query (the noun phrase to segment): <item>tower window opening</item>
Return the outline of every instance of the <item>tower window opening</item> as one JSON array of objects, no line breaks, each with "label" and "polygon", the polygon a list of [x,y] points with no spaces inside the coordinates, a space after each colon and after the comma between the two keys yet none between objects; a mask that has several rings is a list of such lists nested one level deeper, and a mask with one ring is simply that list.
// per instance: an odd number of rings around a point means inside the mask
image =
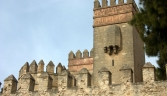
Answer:
[{"label": "tower window opening", "polygon": [[114,60],[112,60],[112,66],[114,66]]}]

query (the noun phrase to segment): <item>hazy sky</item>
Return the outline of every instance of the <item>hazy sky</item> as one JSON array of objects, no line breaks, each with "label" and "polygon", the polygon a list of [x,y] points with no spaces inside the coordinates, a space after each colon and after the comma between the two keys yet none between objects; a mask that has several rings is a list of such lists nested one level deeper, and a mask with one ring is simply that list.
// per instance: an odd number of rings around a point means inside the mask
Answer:
[{"label": "hazy sky", "polygon": [[[71,50],[75,53],[79,48],[83,52],[85,48],[90,51],[93,47],[93,4],[94,0],[0,0],[0,82],[4,83],[2,82],[5,78],[12,74],[17,78],[19,73],[20,68],[27,62],[31,63],[34,59],[38,63],[42,58],[44,61],[46,66],[51,59],[56,66],[60,62],[67,67],[68,61],[68,54]],[[152,64],[155,64],[155,58],[150,59],[146,58],[146,62],[152,62]]]}]

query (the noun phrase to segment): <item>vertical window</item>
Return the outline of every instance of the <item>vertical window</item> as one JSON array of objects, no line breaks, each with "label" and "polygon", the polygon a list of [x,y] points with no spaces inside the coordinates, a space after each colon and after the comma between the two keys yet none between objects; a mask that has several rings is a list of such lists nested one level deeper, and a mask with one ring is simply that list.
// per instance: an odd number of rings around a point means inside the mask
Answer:
[{"label": "vertical window", "polygon": [[112,66],[114,66],[114,60],[112,60]]}]

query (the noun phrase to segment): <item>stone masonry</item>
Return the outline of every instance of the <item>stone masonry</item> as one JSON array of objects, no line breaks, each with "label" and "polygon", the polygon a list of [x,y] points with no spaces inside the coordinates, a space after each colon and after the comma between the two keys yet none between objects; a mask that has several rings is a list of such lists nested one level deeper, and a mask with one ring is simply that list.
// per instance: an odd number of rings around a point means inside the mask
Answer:
[{"label": "stone masonry", "polygon": [[[53,78],[46,72],[42,72],[41,75],[37,76],[36,79],[29,73],[29,71],[25,74],[21,78],[20,82],[17,81],[15,77],[11,75],[4,80],[4,83],[3,92],[0,96],[70,96],[121,96],[166,96],[167,92],[167,81],[156,81],[155,78],[155,68],[151,63],[147,63],[142,67],[143,81],[144,82],[133,82],[133,72],[131,68],[127,65],[123,65],[120,69],[121,74],[122,72],[122,77],[120,77],[120,84],[112,84],[112,74],[106,67],[102,67],[98,72],[98,85],[94,86],[91,85],[91,75],[87,69],[85,68],[81,69],[78,73],[78,77],[74,78],[73,76],[68,70],[64,69],[62,71],[60,74],[56,73],[53,75],[58,78],[57,79],[57,86],[56,90],[53,86]],[[38,80],[38,89],[35,90],[35,86],[36,86],[35,82],[37,82]],[[20,87],[18,89],[17,87],[17,83],[19,83]],[[75,79],[77,79],[78,82],[75,82]]]},{"label": "stone masonry", "polygon": [[167,81],[156,81],[155,76],[155,67],[149,62],[145,64],[143,45],[144,45],[142,41],[139,36],[138,29],[134,26],[127,24],[138,10],[136,5],[133,0],[127,0],[126,2],[123,0],[118,0],[116,5],[116,0],[110,0],[110,5],[108,5],[108,0],[102,0],[102,5],[98,0],[94,0],[94,20],[93,27],[94,29],[93,46],[92,50],[90,52],[85,49],[82,53],[79,49],[75,54],[71,51],[68,55],[68,69],[66,69],[60,62],[55,68],[55,64],[51,61],[46,65],[46,71],[44,71],[44,63],[42,59],[38,64],[34,59],[31,64],[27,62],[20,68],[18,80],[12,74],[4,80],[4,86],[2,92],[0,96],[70,96],[133,96],[166,96],[167,92]]},{"label": "stone masonry", "polygon": [[115,0],[110,0],[111,5],[109,6],[106,5],[107,0],[102,0],[102,7],[100,7],[99,2],[98,0],[95,0],[94,13],[94,23],[93,28],[94,26],[94,41],[93,46],[94,50],[94,54],[93,61],[94,59],[93,66],[93,79],[94,84],[97,84],[98,72],[99,68],[106,67],[112,74],[112,82],[113,84],[117,84],[121,83],[119,78],[123,76],[122,75],[119,71],[123,64],[128,64],[132,69],[134,72],[134,82],[138,82],[142,81],[142,71],[141,69],[144,63],[145,63],[143,45],[144,45],[142,41],[139,36],[137,29],[133,26],[129,25],[127,22],[132,19],[133,16],[138,10],[135,4],[135,3],[130,0],[127,0],[127,3],[122,3],[125,1],[121,0],[118,0],[119,4],[115,6]]},{"label": "stone masonry", "polygon": [[75,74],[73,75],[77,74],[77,72],[78,72],[83,68],[87,68],[92,75],[93,69],[93,48],[90,52],[90,56],[89,57],[89,53],[87,49],[85,49],[83,53],[83,57],[82,54],[79,49],[76,53],[76,55],[71,51],[69,54],[68,70],[73,74]]}]

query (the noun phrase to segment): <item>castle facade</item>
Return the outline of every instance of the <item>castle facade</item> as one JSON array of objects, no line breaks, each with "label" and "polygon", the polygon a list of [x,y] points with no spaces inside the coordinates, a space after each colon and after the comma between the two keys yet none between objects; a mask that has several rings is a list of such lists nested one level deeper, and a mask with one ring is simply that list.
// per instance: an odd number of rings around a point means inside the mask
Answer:
[{"label": "castle facade", "polygon": [[[138,29],[134,26],[129,25],[128,22],[132,19],[134,15],[138,10],[137,6],[133,0],[127,0],[126,2],[123,0],[118,0],[118,4],[116,4],[116,0],[110,0],[110,5],[108,5],[108,0],[102,0],[102,5],[98,0],[94,0],[94,13],[93,20],[94,18],[93,29],[94,27],[93,47],[91,51],[85,50],[82,53],[79,49],[75,54],[71,51],[68,55],[68,70],[60,63],[55,67],[54,63],[51,60],[46,67],[46,71],[44,71],[44,63],[42,59],[37,65],[35,60],[30,64],[27,62],[22,66],[19,72],[19,77],[17,80],[12,74],[4,80],[4,84],[3,91],[0,96],[70,96],[68,95],[75,96],[166,96],[167,92],[167,81],[155,81],[155,67],[150,63],[145,63],[144,50],[143,48],[144,44],[140,38],[139,34]],[[56,68],[56,73],[54,72]]]}]

